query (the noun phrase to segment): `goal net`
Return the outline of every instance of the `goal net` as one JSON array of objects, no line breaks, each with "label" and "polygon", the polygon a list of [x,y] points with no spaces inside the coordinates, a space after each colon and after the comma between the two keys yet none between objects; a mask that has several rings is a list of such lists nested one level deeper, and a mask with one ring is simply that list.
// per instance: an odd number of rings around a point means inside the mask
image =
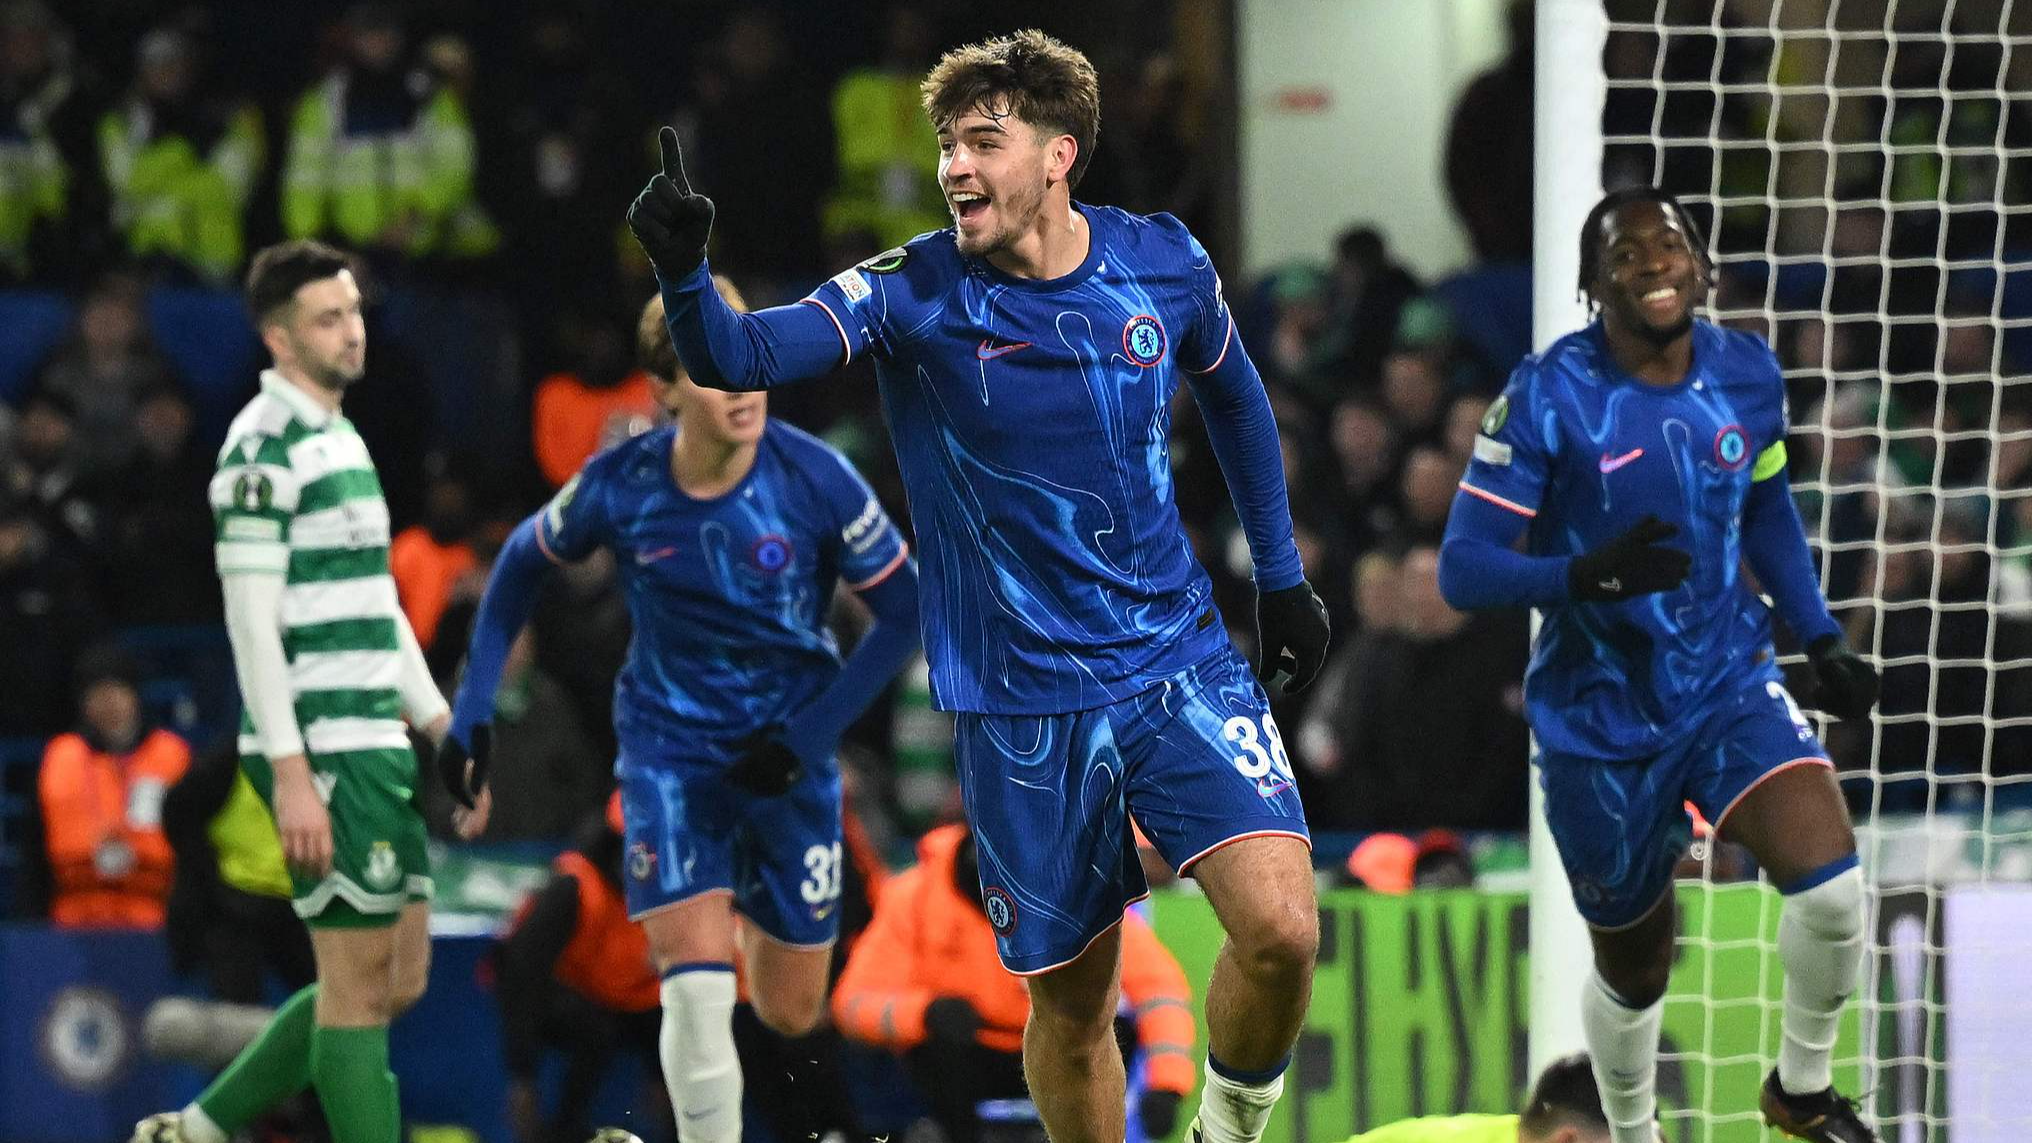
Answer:
[{"label": "goal net", "polygon": [[[1883,701],[1867,724],[1832,723],[1811,709],[1806,682],[1795,688],[1839,765],[1873,892],[1865,984],[1837,1047],[1837,1084],[1861,1098],[1888,1143],[1995,1143],[2032,1138],[2032,2],[1952,0],[1609,0],[1602,176],[1606,187],[1652,182],[1676,193],[1707,232],[1718,275],[1709,316],[1768,338],[1786,368],[1792,429],[1790,473],[1828,597],[1853,644],[1884,667]],[[1707,875],[1682,885],[1687,918],[1668,1010],[1660,1091],[1669,1138],[1686,1143],[1761,1140],[1755,1092],[1778,1047],[1777,894],[1739,878],[1740,855],[1702,848]],[[1796,647],[1780,645],[1791,674],[1801,670]]]}]

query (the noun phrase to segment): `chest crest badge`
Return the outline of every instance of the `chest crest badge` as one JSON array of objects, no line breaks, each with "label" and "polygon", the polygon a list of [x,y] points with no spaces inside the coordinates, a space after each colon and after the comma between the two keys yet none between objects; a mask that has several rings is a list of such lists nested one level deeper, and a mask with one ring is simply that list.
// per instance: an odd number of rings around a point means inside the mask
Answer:
[{"label": "chest crest badge", "polygon": [[1122,338],[1124,354],[1136,365],[1146,368],[1156,365],[1162,360],[1167,346],[1167,338],[1161,322],[1154,316],[1145,314],[1132,317],[1125,325]]},{"label": "chest crest badge", "polygon": [[1749,449],[1746,435],[1739,425],[1729,424],[1718,431],[1714,441],[1714,454],[1717,462],[1726,469],[1733,471],[1743,469],[1749,458]]}]

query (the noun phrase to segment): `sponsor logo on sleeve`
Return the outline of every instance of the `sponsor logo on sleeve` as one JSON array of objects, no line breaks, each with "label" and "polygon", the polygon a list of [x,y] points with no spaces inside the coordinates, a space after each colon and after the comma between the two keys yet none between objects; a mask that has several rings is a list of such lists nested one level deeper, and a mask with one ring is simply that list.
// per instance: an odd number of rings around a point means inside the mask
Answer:
[{"label": "sponsor logo on sleeve", "polygon": [[872,296],[872,288],[864,275],[857,269],[849,268],[832,277],[830,281],[839,288],[849,303],[858,303]]},{"label": "sponsor logo on sleeve", "polygon": [[1498,441],[1488,436],[1478,434],[1474,440],[1473,454],[1475,459],[1495,466],[1510,466],[1513,461],[1513,448],[1510,444]]}]

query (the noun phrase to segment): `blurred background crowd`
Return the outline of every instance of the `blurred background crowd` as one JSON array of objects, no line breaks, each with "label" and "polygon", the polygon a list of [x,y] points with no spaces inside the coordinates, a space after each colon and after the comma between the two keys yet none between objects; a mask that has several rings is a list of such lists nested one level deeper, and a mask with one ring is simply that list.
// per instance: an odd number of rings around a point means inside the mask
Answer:
[{"label": "blurred background crowd", "polygon": [[[398,532],[391,555],[404,607],[450,692],[491,556],[503,534],[596,452],[657,415],[630,349],[633,318],[654,287],[621,214],[652,165],[658,124],[680,129],[692,181],[721,204],[711,259],[760,305],[796,299],[827,274],[945,221],[916,82],[943,46],[1006,28],[935,5],[826,3],[627,5],[578,0],[325,7],[229,0],[179,5],[5,0],[0,10],[0,732],[0,915],[158,924],[173,878],[162,831],[115,829],[140,772],[165,789],[231,753],[237,700],[221,627],[205,486],[224,429],[263,364],[234,288],[248,252],[281,237],[325,236],[363,254],[371,270],[369,373],[345,406],[376,458]],[[1606,178],[1723,195],[1699,210],[1719,254],[1718,314],[1771,339],[1788,368],[1801,503],[1851,639],[1887,662],[1883,726],[1835,730],[1841,763],[1915,780],[1851,784],[1860,810],[1911,810],[1973,794],[1954,779],[2032,767],[2025,728],[1984,723],[2032,715],[2032,671],[1983,667],[2030,656],[2032,485],[2032,282],[1997,269],[2032,250],[2032,111],[1999,44],[1878,52],[1883,94],[1815,111],[1726,85],[1818,72],[1742,18],[1727,34],[1618,29],[1607,43]],[[1304,563],[1333,614],[1337,646],[1321,683],[1277,711],[1328,866],[1375,830],[1423,836],[1412,856],[1525,827],[1527,616],[1452,612],[1436,591],[1437,543],[1481,416],[1530,342],[1532,63],[1529,4],[1516,3],[1508,54],[1460,92],[1443,141],[1446,191],[1474,257],[1442,276],[1416,274],[1392,251],[1390,202],[1322,203],[1346,228],[1313,258],[1229,278],[1239,328],[1272,393]],[[1107,98],[1100,147],[1079,198],[1181,216],[1227,266],[1238,263],[1234,76],[1200,62],[1222,6],[1141,0],[1125,5],[1042,4],[1035,19],[1094,56]],[[630,632],[604,555],[561,573],[515,652],[497,710],[502,754],[491,840],[562,843],[608,796],[610,686]],[[846,754],[857,810],[889,857],[956,812],[948,721],[931,709],[921,664],[853,732]],[[1252,637],[1247,552],[1188,391],[1172,418],[1179,507],[1240,645]],[[772,395],[772,411],[843,446],[907,524],[870,370],[858,363],[838,377]],[[1799,115],[1825,112],[1856,147],[1786,149]],[[109,880],[151,905],[61,905]],[[1946,142],[1887,156],[1878,139]]]}]

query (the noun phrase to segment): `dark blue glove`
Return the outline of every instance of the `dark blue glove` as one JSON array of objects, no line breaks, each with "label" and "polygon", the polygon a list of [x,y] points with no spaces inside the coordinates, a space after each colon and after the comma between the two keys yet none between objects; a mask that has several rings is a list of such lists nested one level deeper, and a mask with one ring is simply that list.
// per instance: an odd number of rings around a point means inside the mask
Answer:
[{"label": "dark blue glove", "polygon": [[1685,550],[1656,546],[1678,534],[1677,527],[1648,514],[1632,528],[1570,561],[1568,568],[1569,593],[1573,600],[1588,602],[1618,602],[1635,596],[1673,590],[1682,584],[1691,570],[1691,556]]},{"label": "dark blue glove", "polygon": [[790,790],[804,775],[804,763],[786,741],[781,727],[769,727],[756,732],[743,741],[736,759],[726,771],[726,778],[734,784],[758,796],[767,797],[779,796]]},{"label": "dark blue glove", "polygon": [[1860,720],[1867,717],[1878,696],[1880,683],[1877,670],[1847,647],[1838,635],[1824,635],[1809,646],[1807,654],[1814,669],[1817,684],[1814,699],[1819,708],[1846,721]]},{"label": "dark blue glove", "polygon": [[436,763],[439,774],[447,790],[458,803],[469,809],[474,808],[477,793],[485,787],[491,760],[491,730],[489,724],[479,723],[469,730],[470,744],[461,742],[457,734],[448,733],[436,751]]},{"label": "dark blue glove", "polygon": [[665,125],[658,134],[663,170],[652,178],[628,210],[626,222],[663,281],[674,283],[686,277],[703,262],[716,208],[711,199],[693,192],[684,171],[677,132]]},{"label": "dark blue glove", "polygon": [[1259,594],[1257,605],[1258,662],[1254,671],[1257,681],[1265,684],[1278,670],[1287,674],[1281,693],[1286,696],[1298,694],[1311,684],[1324,662],[1331,632],[1326,608],[1309,584],[1302,581],[1290,587]]}]

